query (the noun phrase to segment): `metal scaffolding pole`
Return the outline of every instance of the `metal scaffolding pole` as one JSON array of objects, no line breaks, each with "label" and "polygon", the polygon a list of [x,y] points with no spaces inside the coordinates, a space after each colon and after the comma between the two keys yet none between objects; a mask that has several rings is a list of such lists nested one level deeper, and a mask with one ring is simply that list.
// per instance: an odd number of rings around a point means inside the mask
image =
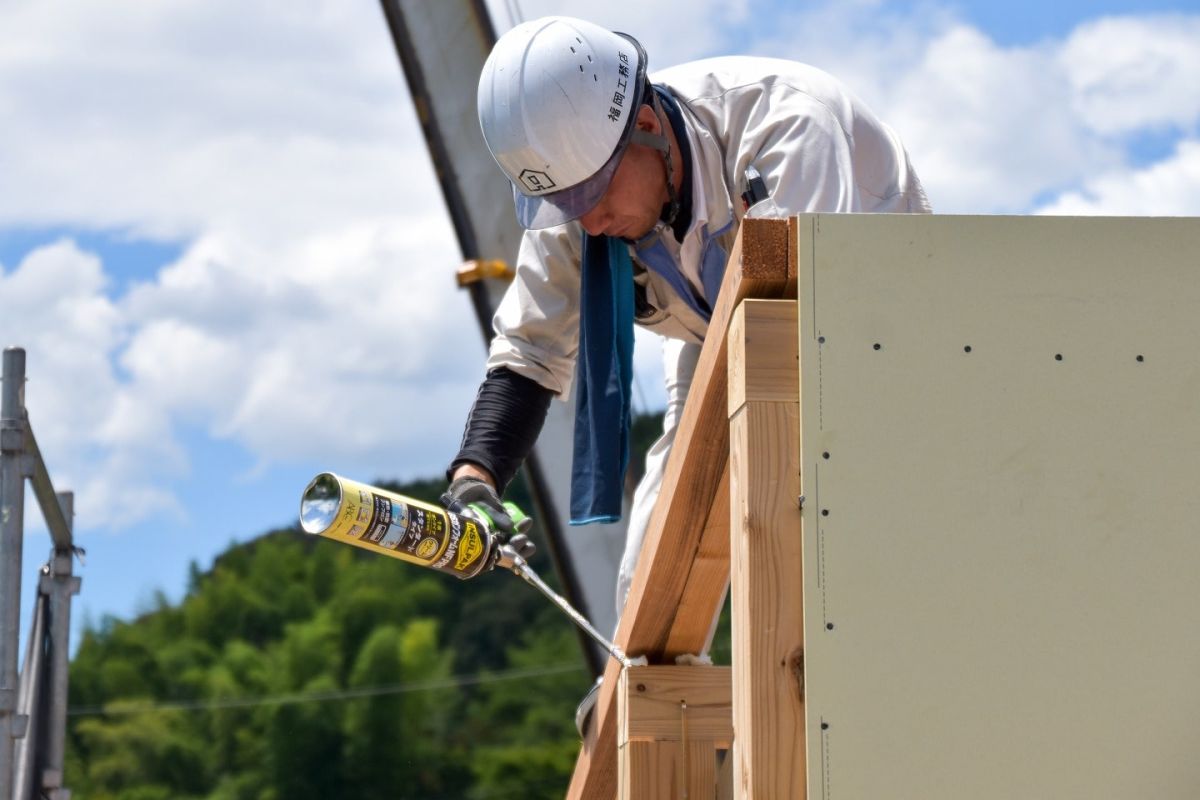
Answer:
[{"label": "metal scaffolding pole", "polygon": [[[82,552],[73,543],[73,493],[56,493],[29,424],[24,395],[26,360],[24,349],[11,347],[4,349],[0,407],[0,800],[25,800],[36,795],[47,800],[68,800],[70,792],[62,786],[66,728],[71,597],[79,591],[80,579],[72,574],[72,556]],[[49,562],[42,567],[23,673],[18,680],[18,661],[25,478],[29,479],[55,546]]]},{"label": "metal scaffolding pole", "polygon": [[26,426],[24,410],[25,350],[11,347],[4,350],[0,407],[0,798],[12,798],[15,740],[23,736],[26,719],[16,713],[18,674],[19,627],[25,463],[25,434]]},{"label": "metal scaffolding pole", "polygon": [[63,777],[68,691],[69,645],[71,597],[80,591],[80,578],[72,575],[74,549],[70,546],[73,522],[73,492],[60,492],[57,496],[65,523],[68,547],[59,546],[57,537],[55,551],[40,580],[40,592],[48,597],[49,611],[49,648],[47,660],[48,670],[47,682],[48,690],[44,724],[41,784],[44,796],[51,800],[66,800],[71,793],[63,787]]},{"label": "metal scaffolding pole", "polygon": [[34,796],[38,738],[41,733],[38,717],[44,688],[45,638],[47,598],[40,594],[36,597],[32,624],[27,643],[26,654],[21,673],[18,702],[18,713],[28,720],[25,735],[15,743],[14,787],[13,800],[31,800]]}]

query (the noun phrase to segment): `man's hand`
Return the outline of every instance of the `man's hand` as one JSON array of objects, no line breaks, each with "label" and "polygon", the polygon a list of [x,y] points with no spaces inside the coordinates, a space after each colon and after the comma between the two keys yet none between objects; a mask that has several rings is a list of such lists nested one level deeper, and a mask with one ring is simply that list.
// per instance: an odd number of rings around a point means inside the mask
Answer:
[{"label": "man's hand", "polygon": [[457,513],[462,513],[471,505],[480,506],[485,514],[490,518],[494,529],[509,536],[518,532],[512,518],[501,502],[500,498],[492,484],[476,475],[464,474],[460,471],[440,499],[446,508]]},{"label": "man's hand", "polygon": [[507,509],[500,498],[488,473],[473,464],[463,463],[454,473],[452,482],[440,499],[443,505],[452,512],[487,516],[490,520],[489,527],[501,542],[509,544],[522,557],[529,560],[537,549],[526,534],[533,521],[511,503]]}]

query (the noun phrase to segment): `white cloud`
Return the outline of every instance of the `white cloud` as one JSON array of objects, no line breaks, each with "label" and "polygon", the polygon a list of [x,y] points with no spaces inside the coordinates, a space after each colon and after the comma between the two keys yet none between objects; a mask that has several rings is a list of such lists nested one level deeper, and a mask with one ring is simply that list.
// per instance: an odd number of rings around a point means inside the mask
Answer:
[{"label": "white cloud", "polygon": [[26,401],[33,419],[42,421],[37,428],[40,445],[58,448],[68,444],[68,430],[59,424],[67,412],[78,410],[80,426],[94,427],[104,420],[116,383],[103,354],[119,345],[123,337],[123,325],[119,312],[102,294],[106,280],[99,260],[65,240],[34,250],[10,272],[0,271],[0,340],[6,345],[24,346],[27,351],[27,376]]},{"label": "white cloud", "polygon": [[[469,305],[450,277],[459,255],[379,7],[337,2],[191,0],[162,4],[125,0],[70,7],[21,0],[0,5],[0,114],[17,123],[0,127],[0,227],[47,226],[115,230],[181,241],[184,253],[160,273],[116,296],[100,259],[66,240],[37,250],[0,276],[0,335],[30,348],[29,402],[40,441],[58,479],[79,489],[79,518],[88,524],[119,525],[152,513],[184,513],[166,486],[191,470],[184,426],[238,444],[263,464],[311,458],[356,462],[365,474],[434,474],[453,451],[483,366],[483,350]],[[1190,126],[1200,114],[1197,18],[1119,18],[1082,26],[1063,41],[1004,48],[938,4],[902,12],[879,0],[855,0],[773,15],[769,31],[761,26],[762,2],[617,2],[607,5],[522,0],[523,14],[574,13],[640,36],[655,67],[730,50],[731,35],[749,35],[753,51],[816,63],[842,78],[901,133],[939,211],[1025,211],[1049,191],[1074,187],[1045,209],[1054,213],[1196,213],[1200,144],[1185,141],[1171,158],[1136,170],[1125,167],[1122,138],[1154,126]],[[636,361],[652,406],[661,403],[659,350],[641,336]],[[500,0],[492,0],[499,29],[508,27]]]},{"label": "white cloud", "polygon": [[[194,347],[211,376],[190,378],[200,386],[182,393],[177,402],[203,405],[218,435],[238,440],[265,459],[357,456],[388,475],[403,468],[395,454],[407,446],[439,445],[405,471],[436,470],[449,456],[482,370],[483,349],[472,317],[440,254],[450,239],[448,222],[436,215],[395,224],[376,222],[312,237],[295,246],[268,253],[233,252],[206,240],[152,284],[136,289],[127,306],[139,319],[162,319],[161,326],[187,319]],[[153,352],[177,345],[178,337],[135,337],[126,360],[135,377],[148,385],[177,386],[169,361]]]},{"label": "white cloud", "polygon": [[[518,3],[524,21],[550,15],[577,16],[613,30],[622,31],[635,36],[648,52],[651,71],[695,58],[726,53],[728,27],[748,22],[752,14],[753,0],[661,0],[657,3],[640,0],[615,0],[602,4],[572,0],[522,0]],[[511,26],[506,0],[488,0],[497,33],[501,33]]]},{"label": "white cloud", "polygon": [[755,52],[797,59],[828,70],[842,80],[899,134],[915,164],[937,213],[1021,213],[1043,192],[1076,183],[1099,167],[1114,167],[1120,163],[1120,150],[1096,136],[1073,108],[1073,89],[1058,59],[1057,42],[1018,47],[1002,47],[978,29],[960,20],[948,7],[924,4],[898,11],[877,0],[858,0],[846,3],[828,3],[796,12],[756,42]]},{"label": "white cloud", "polygon": [[1054,69],[1054,53],[1045,47],[1002,49],[973,27],[955,25],[931,40],[921,59],[896,85],[895,93],[888,99],[886,117],[903,134],[937,210],[948,212],[1019,212],[1027,208],[1033,198],[1046,189],[1071,184],[1100,166],[1115,166],[1120,160],[1116,149],[1093,136],[1070,110],[1070,89],[1062,73]]},{"label": "white cloud", "polygon": [[106,419],[94,429],[86,430],[77,425],[75,416],[65,418],[75,441],[90,444],[94,455],[80,457],[69,450],[43,450],[56,486],[70,487],[77,493],[76,511],[87,527],[106,526],[117,527],[135,523],[156,513],[168,512],[180,518],[186,514],[171,492],[162,485],[169,479],[190,475],[189,454],[176,437],[171,415],[153,396],[137,386],[120,385],[112,392]]},{"label": "white cloud", "polygon": [[282,250],[261,250],[230,238],[204,237],[152,282],[138,285],[116,303],[107,299],[100,261],[66,240],[34,251],[10,274],[0,272],[0,299],[6,309],[0,334],[27,347],[31,382],[27,402],[42,449],[59,483],[77,489],[79,518],[91,526],[128,524],[156,512],[182,513],[163,481],[190,475],[189,454],[177,428],[182,421],[238,443],[264,464],[306,460],[350,461],[367,474],[414,476],[437,473],[453,451],[483,367],[483,347],[468,307],[439,255],[450,237],[448,222],[436,216],[394,224],[378,221],[303,239]]},{"label": "white cloud", "polygon": [[432,176],[380,11],[333,2],[303,4],[189,0],[165,5],[118,0],[102,5],[74,3],[69,14],[50,4],[23,2],[0,5],[0,107],[14,123],[0,128],[0,171],[11,190],[0,195],[0,224],[129,228],[140,235],[189,238],[216,228],[245,232],[259,241],[289,239],[299,230],[390,213],[398,216],[424,208],[428,198],[396,189],[418,175],[420,184],[432,188]]},{"label": "white cloud", "polygon": [[177,471],[184,465],[184,455],[172,438],[168,420],[161,407],[141,404],[115,374],[109,355],[126,342],[129,328],[119,309],[105,297],[106,280],[99,260],[66,239],[34,250],[10,273],[0,275],[0,339],[26,349],[26,403],[35,436],[58,486],[72,486],[77,492],[77,509],[95,524],[109,524],[176,507],[169,494],[151,484],[150,476]]},{"label": "white cloud", "polygon": [[0,110],[22,124],[0,128],[0,167],[7,189],[0,196],[0,226],[71,226],[187,241],[179,261],[115,299],[99,259],[67,241],[33,252],[12,274],[0,275],[0,332],[29,349],[31,415],[56,482],[76,487],[80,519],[91,525],[124,525],[153,513],[182,513],[164,481],[188,475],[191,466],[180,423],[235,441],[263,463],[306,458],[356,458],[366,474],[427,474],[439,470],[453,450],[482,368],[482,347],[465,296],[454,287],[452,273],[459,257],[380,10],[333,2],[312,4],[208,2],[147,4],[125,0],[102,8],[79,4],[68,14],[35,2],[0,5]]},{"label": "white cloud", "polygon": [[805,4],[774,16],[771,26],[755,25],[751,31],[749,54],[792,59],[828,70],[876,109],[882,111],[895,89],[923,58],[931,42],[959,23],[949,9],[929,4],[922,5],[918,10],[900,9],[881,0],[842,0],[835,2]]},{"label": "white cloud", "polygon": [[[1131,181],[1139,171],[1131,168],[1127,137],[1172,126],[1186,132],[1200,121],[1200,16],[1184,14],[1103,18],[1082,24],[1064,39],[1048,39],[1028,46],[1003,46],[957,16],[949,6],[918,4],[900,10],[876,0],[857,0],[809,7],[777,22],[776,29],[757,38],[756,52],[795,58],[830,70],[864,98],[902,136],[937,211],[953,213],[1024,213],[1053,195],[1097,181]],[[1165,196],[1155,207],[1170,208]]]},{"label": "white cloud", "polygon": [[200,325],[177,318],[166,317],[148,321],[141,325],[129,345],[120,356],[120,362],[133,382],[153,399],[154,404],[182,412],[219,408],[224,401],[237,395],[236,365],[246,355],[227,334],[214,327]]},{"label": "white cloud", "polygon": [[1167,216],[1200,216],[1200,140],[1182,141],[1171,157],[1142,169],[1134,170],[1114,170],[1086,182],[1082,190],[1064,193],[1056,201],[1041,209],[1038,213],[1064,215]]},{"label": "white cloud", "polygon": [[1144,128],[1171,126],[1191,128],[1200,116],[1200,16],[1159,15],[1144,17],[1110,17],[1083,24],[1073,31],[1059,52],[1059,60],[1073,91],[1073,108],[1087,125],[1100,134],[1121,134]]}]

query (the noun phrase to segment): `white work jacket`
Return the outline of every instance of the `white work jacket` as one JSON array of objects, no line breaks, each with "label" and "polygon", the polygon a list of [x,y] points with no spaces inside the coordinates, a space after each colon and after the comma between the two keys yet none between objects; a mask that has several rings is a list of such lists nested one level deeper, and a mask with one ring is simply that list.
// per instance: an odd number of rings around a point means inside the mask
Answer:
[{"label": "white work jacket", "polygon": [[[697,296],[704,297],[704,271],[730,251],[742,216],[778,217],[807,212],[929,212],[929,204],[899,138],[836,79],[816,68],[790,61],[729,56],[681,65],[653,75],[653,83],[667,86],[679,104],[691,150],[692,222],[681,244],[661,221],[656,231]],[[577,221],[524,234],[516,265],[516,275],[493,319],[496,335],[490,347],[487,369],[504,366],[567,398],[573,381],[578,347],[582,226]],[[640,308],[635,322],[662,335],[698,343],[704,338],[708,322],[657,273],[646,268],[631,244],[636,283],[643,288],[649,307]],[[747,167],[753,165],[762,175],[770,196],[744,212],[740,196]]]}]

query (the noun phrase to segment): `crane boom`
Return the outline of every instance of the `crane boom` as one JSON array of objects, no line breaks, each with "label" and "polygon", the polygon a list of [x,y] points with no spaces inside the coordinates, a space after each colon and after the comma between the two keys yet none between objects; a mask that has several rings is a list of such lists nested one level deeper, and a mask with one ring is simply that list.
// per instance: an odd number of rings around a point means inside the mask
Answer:
[{"label": "crane boom", "polygon": [[[483,0],[380,0],[461,249],[463,259],[515,261],[522,233],[513,211],[511,186],[490,157],[478,125],[475,101],[479,72],[497,37]],[[567,520],[574,415],[565,403],[553,402],[540,438],[525,465],[525,472],[566,598],[602,631],[615,631],[617,621],[614,598],[617,572],[624,544],[625,523],[569,528]],[[492,337],[491,319],[506,286],[497,280],[480,280],[465,285],[485,341]],[[604,655],[590,640],[581,636],[581,644],[594,675],[602,671]]]}]

